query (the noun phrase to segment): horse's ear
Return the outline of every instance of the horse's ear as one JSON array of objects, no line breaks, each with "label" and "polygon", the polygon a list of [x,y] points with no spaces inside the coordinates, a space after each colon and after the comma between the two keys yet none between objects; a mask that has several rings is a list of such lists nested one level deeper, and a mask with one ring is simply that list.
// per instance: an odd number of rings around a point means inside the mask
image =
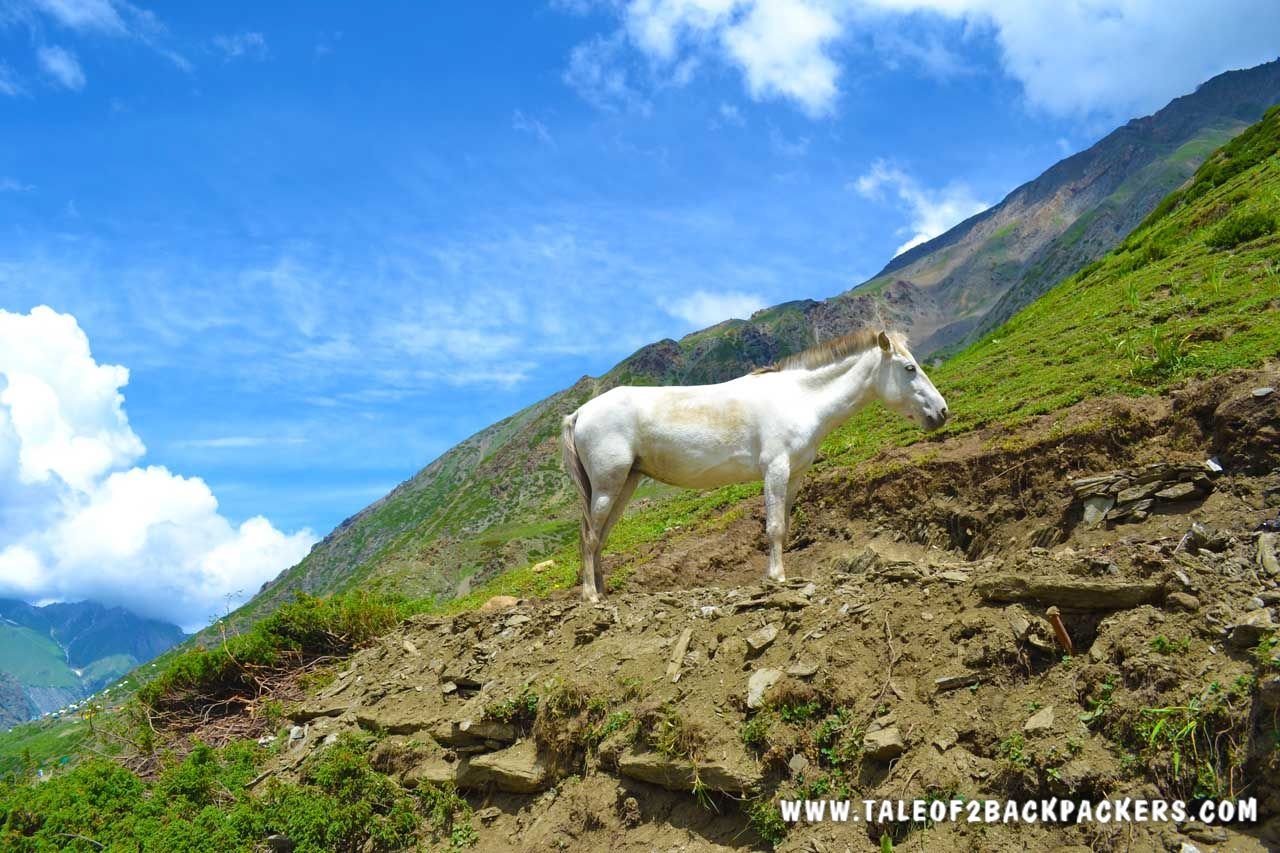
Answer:
[{"label": "horse's ear", "polygon": [[892,344],[890,339],[886,332],[882,330],[879,333],[877,338],[880,348],[886,352],[891,351]]}]

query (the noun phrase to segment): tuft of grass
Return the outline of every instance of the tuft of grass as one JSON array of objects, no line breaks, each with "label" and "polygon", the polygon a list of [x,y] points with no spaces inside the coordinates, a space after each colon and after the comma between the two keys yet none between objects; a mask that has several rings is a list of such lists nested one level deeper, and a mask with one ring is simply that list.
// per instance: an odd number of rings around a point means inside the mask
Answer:
[{"label": "tuft of grass", "polygon": [[1276,215],[1268,211],[1257,210],[1238,214],[1230,217],[1219,224],[1207,238],[1206,242],[1212,249],[1227,250],[1275,232],[1277,227]]}]

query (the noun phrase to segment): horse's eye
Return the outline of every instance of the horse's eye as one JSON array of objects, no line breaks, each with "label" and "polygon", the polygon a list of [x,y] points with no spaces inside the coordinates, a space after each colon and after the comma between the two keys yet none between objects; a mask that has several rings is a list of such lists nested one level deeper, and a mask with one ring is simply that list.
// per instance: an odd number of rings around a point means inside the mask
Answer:
[{"label": "horse's eye", "polygon": [[916,373],[916,366],[913,364],[908,364],[905,366],[908,373]]}]

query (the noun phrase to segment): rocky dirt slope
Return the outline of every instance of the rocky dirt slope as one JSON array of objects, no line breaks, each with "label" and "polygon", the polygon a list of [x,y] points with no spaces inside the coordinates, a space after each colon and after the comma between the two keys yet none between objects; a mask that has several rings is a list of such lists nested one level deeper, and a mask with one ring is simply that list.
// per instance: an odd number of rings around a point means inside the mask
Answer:
[{"label": "rocky dirt slope", "polygon": [[[377,736],[375,765],[405,787],[450,783],[467,792],[479,850],[877,850],[885,837],[908,850],[1264,850],[1280,842],[1280,668],[1275,641],[1280,588],[1276,535],[1263,525],[1280,511],[1280,395],[1280,376],[1270,369],[1195,383],[1164,398],[1092,400],[1013,432],[985,430],[882,454],[869,465],[815,476],[801,494],[786,584],[765,586],[760,513],[669,535],[654,546],[621,593],[593,606],[565,594],[539,601],[495,600],[484,610],[448,618],[419,616],[336,668],[333,679],[295,705],[267,775],[286,778],[345,731]],[[1255,826],[1135,824],[1077,826],[780,823],[775,801],[796,796],[840,798],[1257,796],[1264,821]],[[1067,654],[1053,620],[1059,620],[1074,653]]]}]

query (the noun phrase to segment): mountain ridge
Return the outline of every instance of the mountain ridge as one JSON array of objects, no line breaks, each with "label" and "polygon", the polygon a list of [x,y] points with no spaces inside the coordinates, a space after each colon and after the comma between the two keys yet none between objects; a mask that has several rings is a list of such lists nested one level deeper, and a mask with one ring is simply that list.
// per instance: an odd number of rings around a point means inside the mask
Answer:
[{"label": "mountain ridge", "polygon": [[110,607],[91,601],[50,604],[40,607],[11,599],[0,599],[0,726],[8,726],[54,712],[95,693],[128,672],[185,640],[187,635],[177,626],[138,616],[122,607]]}]

